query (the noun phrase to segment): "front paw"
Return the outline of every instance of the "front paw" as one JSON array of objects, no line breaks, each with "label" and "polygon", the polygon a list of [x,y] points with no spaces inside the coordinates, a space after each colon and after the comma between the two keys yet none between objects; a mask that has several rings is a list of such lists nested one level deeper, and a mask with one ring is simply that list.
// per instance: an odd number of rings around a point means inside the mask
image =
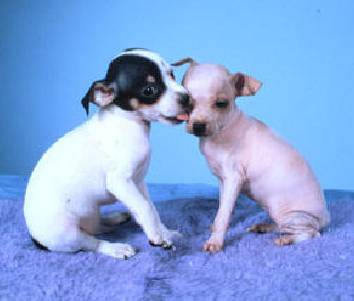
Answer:
[{"label": "front paw", "polygon": [[161,247],[166,250],[172,249],[174,247],[172,242],[171,242],[160,240],[157,241],[149,240],[149,244],[154,247]]},{"label": "front paw", "polygon": [[163,248],[166,249],[173,249],[173,240],[181,238],[183,236],[176,230],[170,230],[164,227],[163,228],[160,235],[159,234],[156,238],[150,239],[149,240],[150,245],[154,246],[158,246]]},{"label": "front paw", "polygon": [[223,247],[223,243],[221,242],[216,241],[212,240],[208,240],[207,243],[206,241],[203,247],[203,250],[207,252],[214,253],[221,251]]}]

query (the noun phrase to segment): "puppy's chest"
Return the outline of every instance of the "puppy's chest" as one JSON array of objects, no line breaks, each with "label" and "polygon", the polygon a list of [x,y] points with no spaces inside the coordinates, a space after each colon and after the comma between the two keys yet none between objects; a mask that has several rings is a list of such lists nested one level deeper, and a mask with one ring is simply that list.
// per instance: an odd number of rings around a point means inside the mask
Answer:
[{"label": "puppy's chest", "polygon": [[134,127],[122,127],[113,134],[105,133],[100,136],[100,148],[105,153],[108,160],[111,164],[127,165],[132,166],[140,170],[145,170],[150,158],[150,154],[149,133],[144,128]]},{"label": "puppy's chest", "polygon": [[202,153],[205,157],[212,172],[217,176],[224,176],[231,172],[235,169],[234,162],[229,161],[230,155],[231,155],[229,151],[212,143],[205,142],[200,144],[200,148]]},{"label": "puppy's chest", "polygon": [[143,137],[126,137],[120,136],[115,139],[110,141],[105,144],[105,148],[110,158],[121,161],[125,159],[128,160],[135,161],[140,164],[141,161],[147,161],[150,155],[150,146],[147,137],[141,136]]}]

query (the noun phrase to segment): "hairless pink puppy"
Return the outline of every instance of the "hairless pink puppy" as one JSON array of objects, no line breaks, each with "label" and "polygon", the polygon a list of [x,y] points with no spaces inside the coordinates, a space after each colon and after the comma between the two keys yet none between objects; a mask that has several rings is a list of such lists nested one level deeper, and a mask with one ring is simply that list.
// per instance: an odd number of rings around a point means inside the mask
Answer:
[{"label": "hairless pink puppy", "polygon": [[280,236],[274,241],[278,245],[286,245],[299,242],[319,235],[319,230],[329,223],[329,216],[321,188],[311,169],[304,159],[295,149],[274,133],[270,128],[260,121],[244,114],[233,102],[236,97],[253,95],[261,88],[261,82],[243,73],[230,74],[226,68],[220,65],[208,64],[199,64],[189,58],[176,62],[174,66],[191,63],[183,78],[183,85],[190,93],[192,108],[190,116],[179,116],[187,121],[187,131],[200,138],[200,150],[205,156],[211,171],[218,177],[220,185],[219,206],[215,220],[211,228],[212,234],[203,247],[205,251],[216,252],[222,249],[225,236],[236,199],[241,191],[256,201],[268,212],[274,223],[270,224],[255,224],[247,230],[258,233],[263,233],[279,230]]}]

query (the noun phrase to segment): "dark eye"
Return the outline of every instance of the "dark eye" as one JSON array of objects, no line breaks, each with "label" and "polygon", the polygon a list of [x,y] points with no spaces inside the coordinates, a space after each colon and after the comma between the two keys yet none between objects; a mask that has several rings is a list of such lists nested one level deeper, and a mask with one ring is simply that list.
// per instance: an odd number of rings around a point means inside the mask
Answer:
[{"label": "dark eye", "polygon": [[217,106],[215,107],[222,109],[228,107],[229,102],[226,100],[217,100],[215,105]]},{"label": "dark eye", "polygon": [[145,97],[149,97],[149,98],[157,96],[159,92],[158,88],[156,86],[150,85],[152,86],[148,86],[144,88],[142,92]]},{"label": "dark eye", "polygon": [[175,80],[176,79],[174,74],[173,71],[170,71],[170,75],[173,80]]}]

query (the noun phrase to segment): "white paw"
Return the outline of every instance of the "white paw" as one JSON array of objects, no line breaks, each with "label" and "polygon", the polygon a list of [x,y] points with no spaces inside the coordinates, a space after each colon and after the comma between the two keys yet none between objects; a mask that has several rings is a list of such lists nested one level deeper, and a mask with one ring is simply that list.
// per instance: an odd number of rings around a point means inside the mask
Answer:
[{"label": "white paw", "polygon": [[173,241],[182,237],[182,234],[180,233],[176,230],[170,230],[168,229],[164,226],[162,226],[161,229],[161,233],[156,238],[152,239],[149,240],[149,243],[154,246],[160,246],[166,249],[170,249],[173,248]]},{"label": "white paw", "polygon": [[130,257],[134,256],[136,253],[135,249],[130,245],[129,244],[115,243],[110,243],[105,241],[100,243],[98,250],[101,253],[115,258],[122,259],[127,259]]}]

